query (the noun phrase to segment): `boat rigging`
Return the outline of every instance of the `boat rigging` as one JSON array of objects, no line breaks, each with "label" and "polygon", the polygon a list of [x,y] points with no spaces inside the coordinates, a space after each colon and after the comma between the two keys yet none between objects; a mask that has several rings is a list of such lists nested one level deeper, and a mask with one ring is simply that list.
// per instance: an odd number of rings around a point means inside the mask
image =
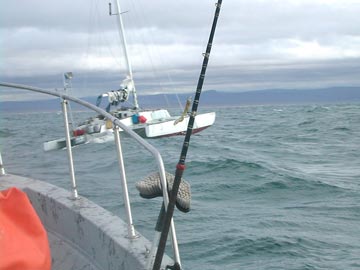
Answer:
[{"label": "boat rigging", "polygon": [[[125,62],[126,74],[120,84],[120,88],[116,90],[106,92],[99,95],[96,101],[98,107],[103,101],[107,99],[106,111],[110,113],[141,136],[147,138],[159,138],[180,135],[185,135],[190,117],[189,113],[185,110],[181,116],[171,116],[167,109],[154,109],[148,110],[141,108],[138,101],[129,52],[127,44],[123,20],[122,16],[125,13],[121,11],[119,0],[114,0],[116,9],[114,14],[111,9],[111,3],[109,6],[109,14],[116,17],[116,21],[118,26],[118,31],[123,49]],[[73,127],[72,142],[72,146],[86,143],[98,138],[105,136],[113,132],[112,125],[105,119],[101,116],[94,116],[86,120],[77,126]],[[196,114],[194,121],[192,133],[197,133],[213,125],[215,121],[216,116],[215,112]],[[44,151],[60,149],[65,147],[65,138],[44,142]],[[124,102],[128,101],[131,94],[133,98],[133,106],[129,107],[121,106]],[[71,83],[72,75],[68,82]]]}]

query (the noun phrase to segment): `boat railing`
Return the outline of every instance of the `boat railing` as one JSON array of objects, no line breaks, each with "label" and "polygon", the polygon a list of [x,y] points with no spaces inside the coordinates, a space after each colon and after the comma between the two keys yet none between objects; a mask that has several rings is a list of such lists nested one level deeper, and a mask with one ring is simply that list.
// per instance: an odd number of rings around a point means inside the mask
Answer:
[{"label": "boat railing", "polygon": [[0,153],[0,176],[5,175],[5,171],[2,160],[1,151]]},{"label": "boat railing", "polygon": [[[136,240],[137,236],[135,230],[133,222],[129,196],[127,185],[126,175],[119,131],[120,128],[149,152],[154,158],[157,164],[158,169],[163,192],[163,197],[165,208],[166,209],[169,202],[165,169],[162,157],[160,153],[156,148],[141,137],[131,129],[125,125],[112,115],[104,110],[90,103],[67,94],[30,86],[4,82],[0,82],[0,86],[31,91],[58,97],[61,99],[61,106],[64,118],[65,135],[69,165],[69,170],[71,181],[72,190],[71,191],[71,196],[74,200],[78,198],[78,189],[76,184],[75,173],[71,144],[68,115],[68,101],[74,102],[96,112],[112,122],[113,124],[114,136],[118,161],[120,170],[120,176],[122,185],[124,202],[128,229],[128,237],[132,239]],[[180,263],[180,257],[174,223],[172,220],[171,225],[171,235],[174,257],[174,261]],[[1,171],[0,175],[5,174],[5,173],[0,154],[0,167]],[[156,246],[156,236],[153,245]],[[149,258],[150,261],[153,258]]]}]

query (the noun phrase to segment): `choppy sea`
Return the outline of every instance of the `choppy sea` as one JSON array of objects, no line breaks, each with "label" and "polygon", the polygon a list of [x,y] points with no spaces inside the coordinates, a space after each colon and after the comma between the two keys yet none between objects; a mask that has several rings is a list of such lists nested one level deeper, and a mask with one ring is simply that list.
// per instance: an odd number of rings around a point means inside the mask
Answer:
[{"label": "choppy sea", "polygon": [[[192,210],[188,213],[175,212],[175,221],[184,269],[248,269],[360,269],[360,103],[355,104],[250,106],[223,108],[211,108],[217,112],[216,125],[191,138],[184,178],[192,184]],[[69,189],[70,183],[65,150],[44,153],[42,143],[46,141],[63,137],[62,115],[55,113],[5,113],[1,114],[0,142],[3,160],[7,173],[31,176]],[[80,195],[85,196],[125,219],[122,200],[118,165],[113,141],[105,140],[73,148],[77,181]],[[150,155],[130,138],[122,136],[122,143],[136,229],[149,239],[153,239],[153,230],[161,204],[160,199],[145,200],[139,197],[134,184],[155,169],[156,164]],[[162,152],[167,171],[174,172],[184,137],[173,137],[148,141]],[[90,112],[77,112],[74,117],[79,121],[84,120]]]}]

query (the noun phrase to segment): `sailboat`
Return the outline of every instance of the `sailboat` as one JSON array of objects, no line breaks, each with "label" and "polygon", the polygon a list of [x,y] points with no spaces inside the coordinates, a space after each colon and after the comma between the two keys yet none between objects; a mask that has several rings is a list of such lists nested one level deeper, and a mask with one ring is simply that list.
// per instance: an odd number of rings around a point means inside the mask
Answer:
[{"label": "sailboat", "polygon": [[[97,97],[96,105],[100,106],[103,100],[107,101],[106,107],[106,111],[110,113],[141,136],[147,138],[157,138],[181,135],[185,135],[188,125],[191,100],[188,99],[182,115],[178,116],[171,116],[167,109],[146,110],[141,108],[138,102],[137,94],[130,60],[128,50],[120,5],[119,0],[115,0],[116,12],[112,14],[111,3],[109,3],[109,15],[116,15],[119,33],[122,44],[127,73],[126,77],[123,79],[119,89],[103,93]],[[73,135],[72,133],[71,142],[73,146],[86,143],[95,138],[101,137],[113,132],[113,123],[99,115],[88,119],[76,127],[72,127]],[[196,114],[192,133],[197,133],[213,125],[215,121],[216,116],[215,112]],[[65,148],[65,138],[61,139],[50,141],[44,143],[44,150],[46,151]],[[131,107],[120,106],[128,100],[131,95],[134,103]],[[65,74],[64,90],[69,84],[70,78]],[[115,109],[111,110],[113,106]]]}]

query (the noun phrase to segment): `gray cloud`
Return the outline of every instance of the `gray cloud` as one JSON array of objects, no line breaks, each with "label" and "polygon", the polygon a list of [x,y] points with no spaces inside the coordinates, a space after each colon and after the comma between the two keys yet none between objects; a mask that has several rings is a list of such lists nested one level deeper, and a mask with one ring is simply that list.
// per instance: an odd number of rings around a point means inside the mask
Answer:
[{"label": "gray cloud", "polygon": [[[360,85],[358,73],[360,60],[360,0],[268,0],[226,0],[223,4],[206,82],[207,89],[239,90],[289,87],[296,88],[309,86]],[[30,0],[26,1],[14,0],[2,3],[0,25],[2,61],[0,67],[0,80],[11,80],[17,82],[27,82],[50,88],[61,87],[61,73],[72,70],[78,79],[78,96],[86,96],[90,92],[97,95],[102,88],[117,87],[125,71],[114,17],[108,17],[108,2],[98,0],[54,1]],[[214,2],[206,0],[189,1],[181,0],[174,1],[164,0],[155,1],[141,0],[135,1],[123,0],[124,21],[138,89],[144,93],[159,92],[192,91],[196,82],[214,10]],[[11,99],[11,92],[6,94],[1,90],[1,100]]]}]

